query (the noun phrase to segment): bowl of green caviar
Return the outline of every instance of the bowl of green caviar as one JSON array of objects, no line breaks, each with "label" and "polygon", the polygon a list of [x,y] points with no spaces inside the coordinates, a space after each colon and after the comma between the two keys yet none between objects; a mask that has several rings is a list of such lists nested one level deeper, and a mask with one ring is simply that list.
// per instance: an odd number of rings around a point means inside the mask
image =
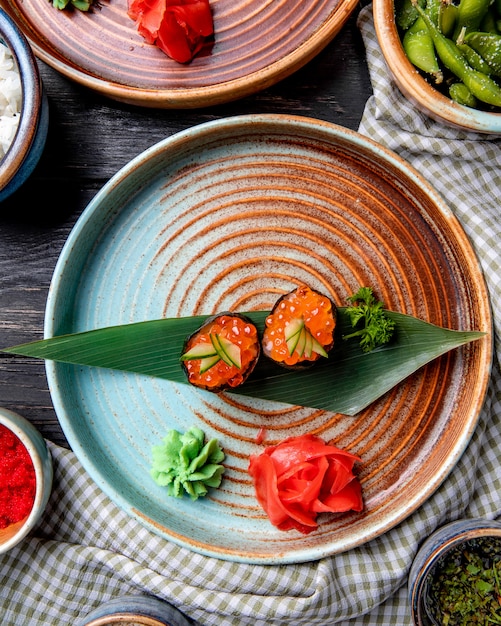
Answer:
[{"label": "bowl of green caviar", "polygon": [[462,130],[491,134],[501,134],[501,31],[497,30],[501,23],[501,3],[492,3],[482,0],[373,0],[373,9],[375,30],[382,53],[395,83],[404,96],[420,110],[435,120]]},{"label": "bowl of green caviar", "polygon": [[501,624],[501,521],[474,518],[454,521],[440,528],[427,538],[419,549],[410,570],[408,584],[408,597],[415,626],[458,626],[466,624]]},{"label": "bowl of green caviar", "polygon": [[52,489],[53,475],[52,459],[45,440],[37,429],[25,418],[7,409],[0,407],[0,554],[5,553],[21,542],[36,526],[45,510]]}]

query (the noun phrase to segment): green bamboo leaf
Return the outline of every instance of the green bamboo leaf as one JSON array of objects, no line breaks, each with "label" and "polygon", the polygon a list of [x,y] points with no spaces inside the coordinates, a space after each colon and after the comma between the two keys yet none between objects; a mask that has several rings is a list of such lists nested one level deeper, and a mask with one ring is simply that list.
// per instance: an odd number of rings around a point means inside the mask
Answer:
[{"label": "green bamboo leaf", "polygon": [[[353,415],[359,412],[424,365],[450,350],[483,337],[486,333],[478,331],[457,331],[439,327],[410,316],[391,311],[385,313],[396,322],[395,335],[391,342],[369,353],[363,353],[356,339],[344,340],[340,337],[352,328],[344,306],[338,310],[338,318],[336,343],[328,358],[305,370],[287,370],[262,357],[247,383],[230,392],[237,394]],[[162,378],[178,383],[188,383],[179,361],[186,337],[200,327],[208,316],[194,316],[179,318],[168,318],[110,327],[56,337],[3,349],[3,352],[61,362],[120,370]],[[245,313],[262,332],[268,311]]]}]

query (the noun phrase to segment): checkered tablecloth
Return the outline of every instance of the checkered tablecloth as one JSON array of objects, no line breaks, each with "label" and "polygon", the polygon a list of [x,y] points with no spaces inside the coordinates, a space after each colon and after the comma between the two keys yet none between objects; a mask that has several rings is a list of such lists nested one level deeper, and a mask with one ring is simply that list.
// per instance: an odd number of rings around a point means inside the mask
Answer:
[{"label": "checkered tablecloth", "polygon": [[34,535],[0,559],[0,619],[2,626],[67,626],[99,604],[124,593],[153,594],[172,603],[198,624],[223,626],[270,625],[411,625],[406,595],[406,579],[412,559],[422,540],[443,523],[462,516],[494,518],[501,515],[501,378],[499,373],[501,309],[501,211],[499,197],[501,174],[501,142],[495,138],[461,133],[436,123],[418,113],[394,87],[375,39],[370,6],[360,13],[359,24],[366,46],[374,93],[367,104],[360,131],[397,152],[427,176],[455,212],[472,241],[484,270],[492,300],[496,333],[496,356],[489,394],[472,441],[453,472],[433,496],[408,519],[379,538],[351,551],[312,563],[278,566],[250,565],[221,561],[196,554],[152,534],[115,506],[92,481],[72,452],[50,444],[55,466],[54,490],[45,515]]}]

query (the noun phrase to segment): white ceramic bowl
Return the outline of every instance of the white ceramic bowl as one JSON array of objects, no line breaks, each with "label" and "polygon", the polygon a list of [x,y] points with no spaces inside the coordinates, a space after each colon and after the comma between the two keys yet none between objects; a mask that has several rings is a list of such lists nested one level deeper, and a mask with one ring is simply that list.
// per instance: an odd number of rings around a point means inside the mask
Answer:
[{"label": "white ceramic bowl", "polygon": [[36,491],[33,506],[29,515],[25,518],[0,530],[0,554],[7,552],[25,538],[38,522],[46,507],[52,489],[53,473],[52,459],[45,440],[36,428],[25,418],[7,409],[0,408],[0,423],[10,429],[21,441],[27,449],[34,465],[36,480]]},{"label": "white ceramic bowl", "polygon": [[16,133],[11,144],[0,163],[0,202],[12,194],[29,178],[38,162],[44,149],[48,129],[49,107],[36,61],[30,45],[24,35],[8,15],[0,7],[0,40],[10,49],[19,70],[21,79],[22,97],[20,119]]},{"label": "white ceramic bowl", "polygon": [[425,608],[427,590],[435,565],[451,550],[459,545],[472,540],[487,537],[495,538],[499,542],[501,551],[501,522],[484,519],[474,518],[454,521],[440,528],[427,538],[417,553],[410,570],[408,582],[408,595],[413,622],[417,626],[434,626],[434,621],[430,619]]},{"label": "white ceramic bowl", "polygon": [[385,60],[400,91],[420,110],[432,118],[453,127],[468,131],[473,131],[491,134],[501,134],[501,113],[495,113],[478,110],[458,104],[446,96],[442,94],[429,83],[424,78],[406,57],[397,28],[395,19],[394,0],[373,0],[373,11],[376,34]]}]

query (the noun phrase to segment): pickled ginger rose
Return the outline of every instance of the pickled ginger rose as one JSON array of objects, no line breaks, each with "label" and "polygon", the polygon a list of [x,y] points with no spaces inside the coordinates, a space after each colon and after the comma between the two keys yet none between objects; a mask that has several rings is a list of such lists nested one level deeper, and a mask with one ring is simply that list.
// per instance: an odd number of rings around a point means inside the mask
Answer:
[{"label": "pickled ginger rose", "polygon": [[186,63],[192,60],[201,49],[207,39],[213,35],[213,22],[211,10],[208,0],[129,0],[128,14],[136,23],[139,34],[149,43],[155,45],[171,58],[180,63]]},{"label": "pickled ginger rose", "polygon": [[340,513],[352,510],[358,512],[364,509],[360,482],[353,472],[354,463],[361,460],[358,456],[324,443],[320,438],[313,435],[304,435],[287,439],[276,446],[267,447],[262,453],[251,457],[248,471],[252,477],[257,498],[272,524],[281,530],[287,531],[293,528],[306,535],[318,528],[317,517],[319,513]]}]

